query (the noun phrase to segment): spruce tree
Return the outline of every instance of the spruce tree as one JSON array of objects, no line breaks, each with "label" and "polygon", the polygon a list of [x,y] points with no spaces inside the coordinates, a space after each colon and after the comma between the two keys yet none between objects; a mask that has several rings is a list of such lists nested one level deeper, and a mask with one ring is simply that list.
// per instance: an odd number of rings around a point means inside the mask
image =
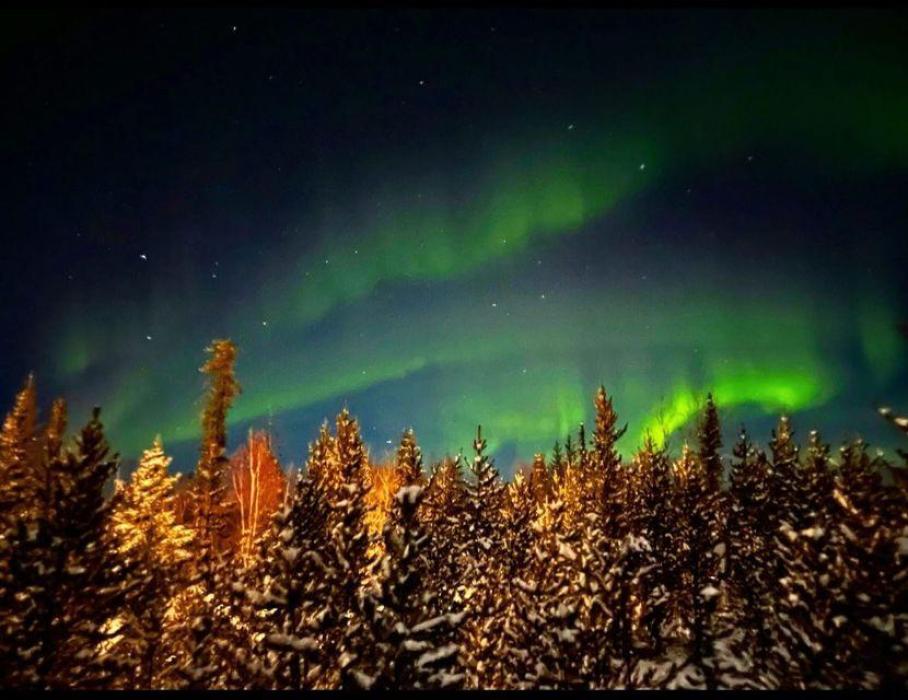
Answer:
[{"label": "spruce tree", "polygon": [[41,481],[40,477],[41,461],[38,421],[37,396],[34,375],[30,374],[21,391],[17,394],[13,407],[7,415],[0,431],[0,503],[4,518],[8,524],[34,514],[34,500]]},{"label": "spruce tree", "polygon": [[767,525],[771,551],[767,564],[772,588],[770,595],[775,616],[772,625],[776,638],[772,654],[772,665],[783,670],[779,677],[780,687],[784,689],[799,689],[804,687],[804,669],[806,662],[798,652],[797,626],[780,601],[789,594],[788,588],[802,566],[800,549],[792,546],[792,533],[797,533],[808,526],[810,509],[805,486],[804,474],[800,462],[800,453],[789,418],[781,416],[770,440],[771,462]]},{"label": "spruce tree", "polygon": [[647,436],[632,465],[635,488],[630,492],[626,505],[628,512],[627,527],[630,534],[635,540],[638,556],[631,560],[637,567],[630,572],[634,583],[631,593],[634,604],[630,610],[623,606],[625,617],[623,623],[630,638],[630,656],[623,659],[626,666],[624,683],[632,687],[647,687],[651,682],[649,677],[655,669],[651,664],[660,662],[665,653],[666,637],[674,575],[677,569],[674,562],[676,544],[671,525],[671,466],[667,454],[656,446],[651,437]]},{"label": "spruce tree", "polygon": [[119,626],[114,648],[115,653],[129,657],[136,662],[122,687],[153,689],[167,687],[174,682],[172,663],[175,630],[168,619],[171,602],[187,581],[187,564],[192,558],[193,530],[178,523],[173,508],[175,478],[167,473],[172,459],[165,454],[162,442],[159,435],[144,453],[128,484],[121,485],[116,505],[111,514],[110,526],[114,544],[122,557],[131,565],[130,577],[133,585],[120,614]]},{"label": "spruce tree", "polygon": [[425,497],[421,505],[420,518],[426,530],[432,534],[432,545],[425,552],[430,567],[432,586],[438,599],[448,612],[458,609],[456,594],[462,582],[463,570],[459,556],[465,540],[462,517],[466,507],[466,485],[462,471],[462,461],[459,455],[453,458],[448,457],[434,467],[426,489]]},{"label": "spruce tree", "polygon": [[386,522],[383,533],[385,554],[376,567],[376,583],[366,595],[365,606],[373,645],[368,654],[357,660],[357,678],[361,687],[392,690],[457,688],[462,685],[465,677],[460,665],[456,633],[464,613],[447,611],[430,584],[431,569],[423,551],[431,545],[430,535],[423,530],[417,515],[424,488],[414,482],[401,487],[395,495],[392,516]]},{"label": "spruce tree", "polygon": [[602,531],[602,537],[615,540],[623,534],[620,521],[623,507],[624,494],[628,481],[622,473],[621,456],[617,450],[617,442],[626,433],[627,425],[618,428],[618,417],[613,407],[611,398],[607,396],[604,387],[600,385],[595,398],[596,420],[592,466],[593,472],[592,485],[595,489],[591,509],[598,516],[598,526]]},{"label": "spruce tree", "polygon": [[306,471],[312,478],[319,482],[326,498],[333,500],[337,498],[341,482],[341,471],[337,456],[337,449],[335,439],[331,434],[327,421],[321,425],[317,439],[309,445],[309,452],[306,465]]},{"label": "spruce tree", "polygon": [[834,522],[833,478],[828,446],[824,444],[816,431],[811,431],[803,465],[806,508],[804,527],[797,531],[784,520],[780,526],[786,561],[791,563],[781,582],[783,592],[776,602],[779,621],[778,629],[782,643],[797,660],[799,679],[805,688],[839,687],[847,683],[847,674],[843,674],[839,643],[841,639],[836,621],[841,619],[843,592],[847,571],[842,555],[844,541]]},{"label": "spruce tree", "polygon": [[844,568],[844,580],[838,595],[844,603],[840,615],[835,617],[837,640],[841,642],[836,652],[836,662],[847,680],[846,687],[903,689],[906,682],[906,664],[891,661],[903,658],[906,645],[904,608],[898,608],[907,599],[904,569],[904,540],[900,540],[899,522],[888,513],[887,490],[882,481],[880,459],[869,456],[866,444],[858,439],[841,449],[839,470],[835,477],[833,499],[836,506],[836,527],[842,543],[840,551]]},{"label": "spruce tree", "polygon": [[504,604],[497,590],[501,582],[501,567],[503,516],[505,488],[492,460],[484,453],[487,445],[479,426],[473,443],[474,457],[470,466],[470,477],[466,484],[466,495],[462,521],[464,537],[459,553],[462,576],[456,599],[464,605],[467,615],[462,638],[467,655],[468,683],[471,687],[493,687],[502,672],[500,664],[500,622]]},{"label": "spruce tree", "polygon": [[404,433],[397,451],[395,467],[398,477],[398,484],[408,486],[422,484],[424,479],[422,468],[422,458],[421,451],[417,443],[412,429],[408,429]]},{"label": "spruce tree", "polygon": [[28,607],[20,610],[16,640],[18,662],[10,684],[38,688],[105,688],[124,669],[123,660],[110,653],[110,621],[115,618],[128,590],[125,579],[126,569],[105,537],[112,502],[104,499],[104,488],[116,469],[116,456],[110,457],[100,418],[100,410],[96,408],[75,442],[75,448],[46,465],[48,487],[43,493],[49,500],[36,502],[32,519],[20,521],[12,573],[19,589],[19,598],[28,600]]},{"label": "spruce tree", "polygon": [[553,479],[557,479],[561,477],[565,464],[560,442],[556,440],[553,447],[550,465],[550,472]]},{"label": "spruce tree", "polygon": [[329,659],[324,637],[327,630],[338,623],[332,616],[337,610],[326,604],[333,573],[327,536],[330,509],[322,483],[306,472],[297,482],[291,499],[274,517],[270,535],[260,544],[258,561],[250,570],[253,575],[249,581],[236,581],[232,590],[244,597],[251,607],[252,649],[243,665],[248,687],[298,691],[326,686],[325,669]]},{"label": "spruce tree", "polygon": [[699,687],[714,689],[717,685],[717,676],[721,672],[716,643],[719,633],[717,609],[727,594],[724,572],[725,554],[725,541],[722,530],[720,494],[712,490],[713,484],[708,468],[698,455],[710,452],[701,445],[695,460],[687,450],[682,457],[683,467],[676,470],[676,515],[675,532],[676,548],[681,554],[678,568],[680,576],[679,585],[681,624],[688,640],[688,661],[691,674],[688,679]]},{"label": "spruce tree", "polygon": [[186,688],[213,687],[221,664],[217,648],[217,627],[225,623],[221,603],[227,579],[223,557],[223,545],[227,535],[226,472],[227,414],[240,389],[234,371],[237,349],[231,340],[215,340],[206,350],[210,357],[199,370],[207,376],[206,401],[202,416],[202,436],[192,495],[196,548],[196,557],[193,583],[198,593],[198,604],[192,618],[190,633],[190,653],[181,671]]},{"label": "spruce tree", "polygon": [[773,534],[770,519],[770,488],[771,466],[764,452],[756,450],[742,425],[739,437],[733,448],[733,460],[731,465],[726,534],[728,557],[728,578],[735,607],[735,620],[742,637],[741,644],[740,665],[749,669],[752,687],[772,688],[778,684],[779,669],[774,667],[771,651],[774,645],[774,611],[773,598],[774,582],[770,577],[773,553]]},{"label": "spruce tree", "polygon": [[345,408],[336,419],[336,450],[341,479],[337,500],[331,503],[332,514],[330,536],[333,572],[329,605],[334,607],[339,626],[330,638],[331,642],[336,641],[338,654],[337,665],[338,682],[342,688],[368,688],[369,680],[360,669],[364,658],[369,654],[370,637],[363,608],[362,582],[367,562],[368,540],[365,519],[367,510],[365,477],[366,454],[356,421]]},{"label": "spruce tree", "polygon": [[544,454],[540,453],[535,453],[528,481],[529,487],[537,506],[542,507],[545,502],[551,497],[552,491],[552,485],[550,473],[546,466]]},{"label": "spruce tree", "polygon": [[698,429],[698,457],[703,466],[706,476],[706,486],[711,493],[719,493],[721,484],[723,468],[719,451],[722,445],[721,432],[717,408],[710,392],[707,396],[706,405]]},{"label": "spruce tree", "polygon": [[587,636],[582,622],[583,592],[580,546],[580,530],[567,527],[563,504],[558,500],[545,502],[545,515],[531,523],[534,535],[531,559],[517,585],[525,600],[520,650],[524,660],[522,677],[518,679],[519,687],[530,688],[578,689],[584,687],[582,646]]},{"label": "spruce tree", "polygon": [[0,436],[0,685],[11,687],[32,681],[29,673],[23,669],[23,655],[29,655],[29,634],[27,627],[29,616],[33,609],[32,597],[33,593],[21,574],[22,566],[33,541],[36,524],[35,519],[42,509],[38,505],[48,503],[46,495],[39,492],[40,474],[44,465],[38,463],[33,439],[36,433],[37,405],[34,377],[29,375],[22,390],[17,395],[12,408],[5,418]]}]

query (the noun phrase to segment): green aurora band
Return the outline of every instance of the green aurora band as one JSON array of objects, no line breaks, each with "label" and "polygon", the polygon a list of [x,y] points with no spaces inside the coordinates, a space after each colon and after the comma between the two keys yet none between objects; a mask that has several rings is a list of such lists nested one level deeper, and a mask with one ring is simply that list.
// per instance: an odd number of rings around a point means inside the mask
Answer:
[{"label": "green aurora band", "polygon": [[[555,292],[544,299],[488,280],[532,272],[534,260],[548,256],[564,237],[598,226],[599,236],[610,235],[610,215],[663,183],[760,148],[789,149],[831,176],[846,179],[908,166],[908,76],[902,58],[866,46],[846,60],[828,61],[822,46],[778,50],[770,60],[744,54],[733,72],[718,64],[685,77],[628,90],[619,101],[598,100],[573,127],[521,123],[492,145],[461,156],[456,165],[411,156],[368,160],[361,180],[367,187],[354,198],[338,197],[300,215],[299,228],[319,232],[315,246],[288,244],[264,270],[245,269],[236,299],[218,300],[187,276],[159,290],[149,299],[74,299],[48,331],[58,350],[49,369],[53,384],[73,388],[86,404],[100,402],[116,446],[134,456],[159,431],[171,443],[196,439],[198,406],[187,399],[200,393],[199,366],[206,333],[231,336],[240,344],[239,376],[245,389],[230,419],[236,425],[289,411],[346,400],[409,377],[424,377],[423,389],[444,404],[441,419],[415,428],[435,452],[464,445],[474,422],[482,421],[494,447],[512,442],[524,451],[544,449],[591,414],[590,399],[597,383],[605,382],[623,418],[633,425],[623,444],[630,450],[648,432],[660,443],[690,422],[710,389],[723,407],[752,406],[765,414],[821,407],[847,382],[847,373],[826,348],[849,343],[856,326],[864,360],[881,386],[905,368],[893,323],[901,312],[873,282],[865,284],[853,309],[823,312],[814,289],[785,281],[786,292],[749,297],[700,280],[694,293],[679,280],[655,280],[647,297],[603,282],[581,299]],[[388,300],[403,294],[418,297],[428,289],[441,298],[394,316]],[[652,348],[673,357],[669,370]],[[461,290],[457,301],[443,294],[446,287]],[[191,311],[181,301],[196,299]]]}]

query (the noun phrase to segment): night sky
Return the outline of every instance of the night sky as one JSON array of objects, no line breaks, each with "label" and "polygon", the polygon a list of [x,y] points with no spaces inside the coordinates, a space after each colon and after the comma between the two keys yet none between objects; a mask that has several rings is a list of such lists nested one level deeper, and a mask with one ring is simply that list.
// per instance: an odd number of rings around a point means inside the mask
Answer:
[{"label": "night sky", "polygon": [[115,449],[133,459],[160,431],[180,470],[192,468],[201,402],[203,349],[213,337],[232,337],[241,348],[236,370],[244,390],[232,414],[233,443],[249,425],[272,427],[285,463],[299,463],[320,422],[346,405],[359,417],[373,454],[382,457],[410,424],[430,458],[467,447],[480,422],[504,472],[591,418],[593,392],[603,382],[630,427],[621,447],[628,455],[648,429],[677,448],[707,390],[716,394],[729,443],[741,420],[764,442],[778,413],[789,411],[802,438],[815,426],[833,443],[862,433],[874,446],[892,447],[899,437],[874,412],[881,403],[908,411],[908,247],[908,13],[877,12],[310,11],[288,10],[3,14],[0,69],[3,82],[0,386],[7,407],[28,371],[36,371],[43,405],[60,393],[68,397],[75,425],[98,403]]}]

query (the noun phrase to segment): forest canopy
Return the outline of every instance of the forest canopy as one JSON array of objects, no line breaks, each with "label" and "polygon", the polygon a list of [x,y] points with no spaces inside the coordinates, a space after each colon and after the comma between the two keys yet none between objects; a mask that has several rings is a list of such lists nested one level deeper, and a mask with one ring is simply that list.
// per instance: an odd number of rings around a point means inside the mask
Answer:
[{"label": "forest canopy", "polygon": [[[390,461],[371,460],[357,421],[346,409],[320,427],[298,474],[283,469],[268,431],[252,431],[230,454],[226,426],[231,405],[241,389],[234,371],[237,348],[230,340],[214,340],[201,369],[206,379],[198,462],[190,476],[175,476],[161,436],[154,439],[127,480],[121,478],[97,408],[75,436],[67,436],[66,401],[57,398],[42,421],[35,377],[29,376],[3,423],[0,439],[0,685],[5,687],[106,689],[747,688],[904,688],[908,679],[908,464],[893,464],[858,438],[833,451],[814,430],[801,441],[789,417],[781,416],[765,447],[755,444],[743,426],[728,461],[721,453],[720,409],[709,394],[698,418],[696,438],[675,457],[650,435],[628,459],[615,446],[627,429],[603,386],[594,395],[596,421],[589,435],[583,425],[506,482],[499,474],[479,426],[469,455],[459,453],[425,465],[415,432],[406,429]],[[880,417],[908,435],[908,420],[883,407]]]}]

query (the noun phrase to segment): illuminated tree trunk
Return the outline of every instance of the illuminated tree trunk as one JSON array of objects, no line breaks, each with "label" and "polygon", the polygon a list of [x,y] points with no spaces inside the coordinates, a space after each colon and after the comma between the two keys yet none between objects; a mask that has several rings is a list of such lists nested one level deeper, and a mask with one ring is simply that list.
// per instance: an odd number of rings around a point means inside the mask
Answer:
[{"label": "illuminated tree trunk", "polygon": [[277,459],[272,452],[269,436],[263,432],[256,433],[250,429],[246,444],[231,460],[230,475],[233,497],[236,501],[239,513],[238,531],[234,542],[242,564],[248,565],[254,557],[255,544],[268,522],[268,517],[276,511],[286,491],[286,481]]}]

